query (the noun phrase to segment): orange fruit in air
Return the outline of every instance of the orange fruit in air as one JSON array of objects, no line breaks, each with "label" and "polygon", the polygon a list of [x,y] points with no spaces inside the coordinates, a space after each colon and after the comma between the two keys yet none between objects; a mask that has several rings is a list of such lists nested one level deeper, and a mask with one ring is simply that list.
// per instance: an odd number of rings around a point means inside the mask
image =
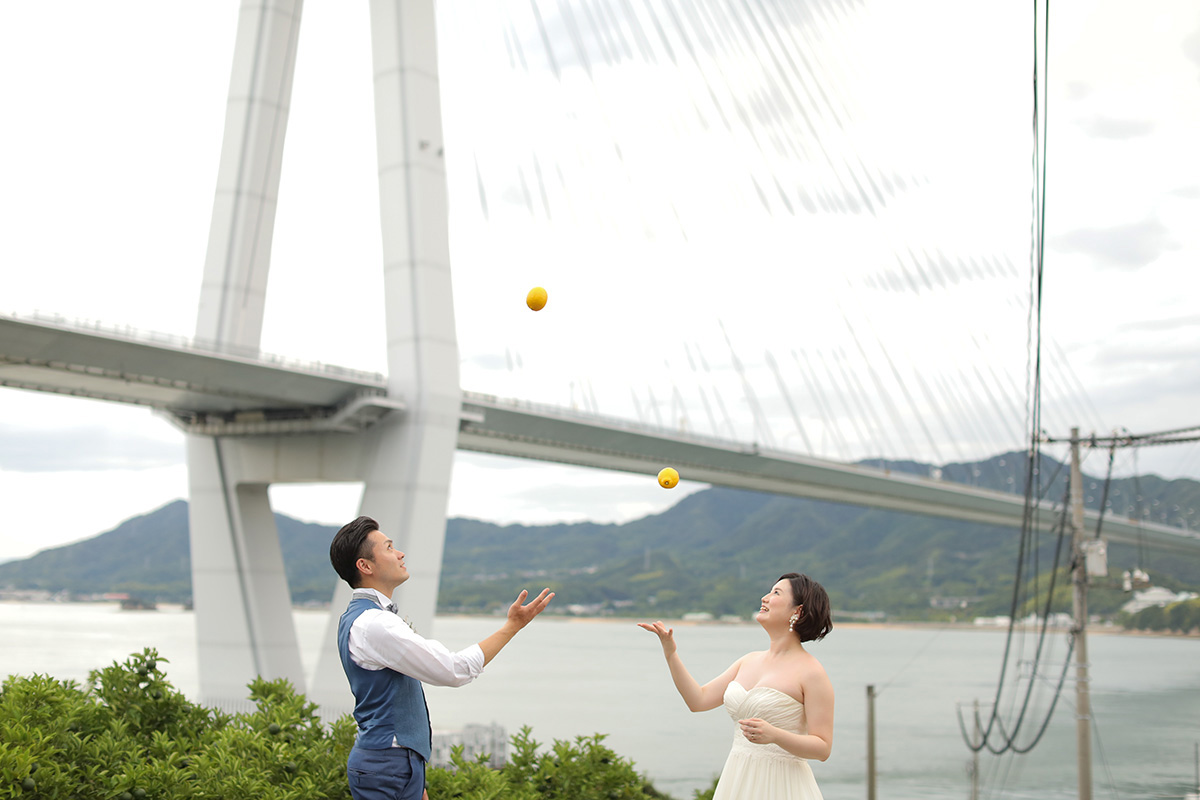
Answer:
[{"label": "orange fruit in air", "polygon": [[538,286],[529,291],[526,298],[526,303],[529,308],[534,311],[539,311],[546,305],[548,297],[546,290],[542,287]]}]

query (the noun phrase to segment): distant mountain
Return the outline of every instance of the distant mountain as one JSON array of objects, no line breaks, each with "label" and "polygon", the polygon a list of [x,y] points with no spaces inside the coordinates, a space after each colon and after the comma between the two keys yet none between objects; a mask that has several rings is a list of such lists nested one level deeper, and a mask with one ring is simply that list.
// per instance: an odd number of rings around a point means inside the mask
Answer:
[{"label": "distant mountain", "polygon": [[[448,521],[439,605],[442,611],[481,612],[506,606],[520,589],[549,586],[559,593],[559,609],[575,606],[591,611],[667,616],[694,611],[748,616],[760,594],[785,571],[806,572],[824,583],[838,612],[880,612],[896,619],[1008,613],[1012,601],[1018,537],[1013,529],[714,487],[688,496],[667,511],[622,524],[499,525],[459,517]],[[64,590],[77,594],[125,592],[149,599],[185,601],[190,595],[187,504],[179,500],[87,540],[0,565],[0,588]],[[336,528],[275,515],[294,603],[328,601],[337,580],[328,563],[328,544]],[[1163,523],[1200,506],[1200,482],[1142,477],[1111,482],[1108,495],[1110,513],[1129,514],[1141,508]],[[1109,546],[1110,575],[1141,565],[1158,584],[1176,589],[1200,587],[1200,559],[1181,559],[1128,545]],[[942,466],[941,477],[993,489],[1024,491],[1025,456],[1011,453],[981,462]],[[1095,584],[1088,600],[1093,613],[1110,613],[1126,600],[1115,577]],[[1044,455],[1038,471],[1045,496],[1061,501],[1067,480],[1064,466]],[[1036,559],[1043,591],[1054,560],[1055,538],[1042,533],[1024,568],[1029,577]],[[913,462],[876,462],[869,465],[927,476],[934,468]],[[1086,476],[1087,505],[1098,507],[1104,480]],[[1064,610],[1070,594],[1063,589],[1060,606]],[[969,612],[951,608],[966,603]]]},{"label": "distant mountain", "polygon": [[[76,595],[121,592],[148,599],[182,602],[191,597],[188,504],[178,500],[146,514],[129,519],[110,531],[86,540],[42,551],[29,558],[0,564],[0,588],[66,591]],[[328,548],[334,527],[301,522],[281,514],[275,514],[290,587],[294,596],[318,592],[326,600],[333,587],[328,561]]]}]

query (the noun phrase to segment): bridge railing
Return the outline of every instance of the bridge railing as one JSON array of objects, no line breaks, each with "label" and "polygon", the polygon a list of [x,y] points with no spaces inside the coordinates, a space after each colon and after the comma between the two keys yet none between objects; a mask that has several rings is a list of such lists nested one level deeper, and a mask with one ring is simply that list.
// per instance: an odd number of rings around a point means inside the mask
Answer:
[{"label": "bridge railing", "polygon": [[7,313],[4,317],[19,322],[28,322],[80,333],[96,333],[133,342],[191,352],[237,358],[287,369],[363,382],[386,384],[386,377],[380,373],[357,370],[341,366],[291,358],[263,351],[261,349],[168,333],[142,330],[129,325],[115,325],[96,320],[77,318],[71,319],[59,314],[35,310],[28,314]]}]

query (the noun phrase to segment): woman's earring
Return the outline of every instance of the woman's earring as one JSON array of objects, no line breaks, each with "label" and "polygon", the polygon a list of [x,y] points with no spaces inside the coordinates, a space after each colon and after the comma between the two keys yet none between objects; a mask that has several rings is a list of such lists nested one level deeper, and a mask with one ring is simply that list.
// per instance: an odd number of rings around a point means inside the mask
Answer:
[{"label": "woman's earring", "polygon": [[798,613],[793,613],[790,618],[789,623],[789,631],[794,631],[795,625],[799,619]]}]

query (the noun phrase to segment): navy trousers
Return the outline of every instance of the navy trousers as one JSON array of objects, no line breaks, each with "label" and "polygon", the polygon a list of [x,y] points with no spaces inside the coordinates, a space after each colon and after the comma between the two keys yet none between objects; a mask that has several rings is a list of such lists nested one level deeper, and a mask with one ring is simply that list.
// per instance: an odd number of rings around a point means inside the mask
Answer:
[{"label": "navy trousers", "polygon": [[425,763],[419,754],[408,748],[367,749],[354,746],[350,753],[347,765],[348,780],[352,797],[356,800],[420,800],[425,787]]}]

